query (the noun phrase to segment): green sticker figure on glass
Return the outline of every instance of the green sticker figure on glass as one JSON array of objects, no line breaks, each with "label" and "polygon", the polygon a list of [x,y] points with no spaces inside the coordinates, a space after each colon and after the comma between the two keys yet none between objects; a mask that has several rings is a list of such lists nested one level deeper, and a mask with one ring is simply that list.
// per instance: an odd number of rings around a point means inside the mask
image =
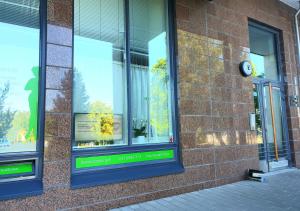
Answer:
[{"label": "green sticker figure on glass", "polygon": [[25,87],[25,90],[31,91],[28,98],[30,112],[29,123],[29,127],[25,137],[27,141],[34,142],[36,141],[37,129],[37,116],[38,102],[38,98],[39,74],[39,68],[37,67],[33,67],[32,70],[34,77],[28,81]]}]

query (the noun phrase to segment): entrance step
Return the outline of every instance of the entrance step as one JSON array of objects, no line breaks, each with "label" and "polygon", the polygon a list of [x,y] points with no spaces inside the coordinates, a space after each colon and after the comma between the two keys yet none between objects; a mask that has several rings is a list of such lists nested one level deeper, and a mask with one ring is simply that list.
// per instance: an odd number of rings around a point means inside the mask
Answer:
[{"label": "entrance step", "polygon": [[285,173],[292,172],[299,169],[292,167],[290,168],[286,168],[281,170],[269,172],[268,173],[264,173],[264,177],[268,177],[271,176]]},{"label": "entrance step", "polygon": [[292,172],[296,171],[294,170],[298,171],[298,169],[296,168],[284,168],[286,169],[278,170],[274,171],[265,173],[261,176],[261,181],[264,182],[268,182],[268,178],[271,176],[282,174]]},{"label": "entrance step", "polygon": [[288,160],[287,160],[283,159],[285,160],[274,161],[270,162],[269,165],[270,171],[277,171],[279,170],[288,168]]}]

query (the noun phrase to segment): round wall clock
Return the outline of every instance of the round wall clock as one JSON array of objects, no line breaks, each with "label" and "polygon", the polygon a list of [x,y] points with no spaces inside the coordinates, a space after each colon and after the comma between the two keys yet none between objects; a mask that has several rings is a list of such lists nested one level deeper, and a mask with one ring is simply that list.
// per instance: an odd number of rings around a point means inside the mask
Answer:
[{"label": "round wall clock", "polygon": [[245,77],[247,77],[251,75],[252,73],[252,66],[250,62],[251,61],[244,60],[246,61],[241,62],[239,66],[239,70],[240,68],[241,74]]}]

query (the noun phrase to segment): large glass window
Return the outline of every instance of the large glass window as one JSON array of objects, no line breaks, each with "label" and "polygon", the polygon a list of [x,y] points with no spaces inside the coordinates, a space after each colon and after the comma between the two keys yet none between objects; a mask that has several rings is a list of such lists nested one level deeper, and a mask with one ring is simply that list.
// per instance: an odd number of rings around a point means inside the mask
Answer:
[{"label": "large glass window", "polygon": [[124,62],[125,37],[124,10],[123,0],[93,0],[89,1],[79,0],[75,0],[75,6],[74,11],[75,15],[74,28],[75,33],[74,40],[74,79],[73,108],[75,124],[75,148],[83,148],[123,145],[127,145],[127,127],[126,74]]},{"label": "large glass window", "polygon": [[39,8],[39,0],[27,0],[23,1],[17,0],[4,0],[0,2],[0,154],[4,153],[27,152],[32,152],[37,150],[37,127],[39,84],[39,47],[40,43]]},{"label": "large glass window", "polygon": [[130,10],[130,49],[131,63],[130,67],[131,71],[132,97],[132,116],[133,144],[167,143],[173,140],[171,110],[170,75],[169,55],[168,48],[169,44],[168,41],[167,6],[165,1],[161,0],[155,0],[151,1],[145,0],[129,0]]},{"label": "large glass window", "polygon": [[88,185],[102,184],[181,172],[183,169],[178,154],[178,141],[175,131],[175,112],[176,104],[174,88],[174,61],[170,56],[172,50],[170,41],[172,36],[169,32],[171,21],[168,19],[172,1],[166,0],[74,0],[74,60],[73,93],[73,138],[72,171],[71,183],[72,187],[80,187]]},{"label": "large glass window", "polygon": [[[75,0],[74,11],[75,16],[74,27],[75,34],[74,39],[74,90],[73,105],[75,133],[74,138],[74,148],[99,148],[107,146],[118,146],[166,143],[173,143],[173,137],[171,95],[171,88],[168,29],[168,6],[166,0],[130,0],[128,6],[129,17],[125,16],[125,4],[123,0],[95,0],[89,1]],[[125,56],[129,52],[130,61]],[[130,24],[126,30],[126,22]],[[128,94],[130,94],[130,104],[128,100]],[[131,35],[127,40],[126,35]]]},{"label": "large glass window", "polygon": [[45,1],[35,0],[0,0],[0,158],[0,200],[39,194],[42,193],[43,186],[42,181],[42,153],[43,139],[40,135],[42,126],[39,122],[43,117],[43,113],[39,113],[39,107],[44,107],[44,90],[39,89],[40,83],[44,81],[44,67],[45,58],[41,56],[41,51],[45,53],[45,48],[41,49],[41,44],[44,39],[44,33],[41,37],[41,32],[44,26],[41,16],[41,10],[45,10]]}]

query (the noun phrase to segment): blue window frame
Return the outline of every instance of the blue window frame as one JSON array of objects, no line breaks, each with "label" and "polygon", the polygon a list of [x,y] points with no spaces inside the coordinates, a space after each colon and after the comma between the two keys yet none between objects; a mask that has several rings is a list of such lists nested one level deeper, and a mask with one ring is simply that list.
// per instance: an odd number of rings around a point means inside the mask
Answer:
[{"label": "blue window frame", "polygon": [[174,2],[170,0],[157,0],[149,2],[148,0],[102,0],[89,2],[82,0],[74,0],[73,44],[74,48],[73,65],[73,96],[72,165],[71,188],[78,188],[119,182],[183,172],[184,168],[181,161],[179,145],[177,91],[176,86],[177,82],[175,54],[175,25]]},{"label": "blue window frame", "polygon": [[43,189],[42,180],[42,174],[44,131],[44,122],[45,70],[45,56],[46,44],[45,40],[46,32],[46,10],[47,12],[46,0],[20,1],[8,0],[0,1],[0,111],[1,120],[0,133],[0,200],[8,199],[25,196],[41,194]]}]

